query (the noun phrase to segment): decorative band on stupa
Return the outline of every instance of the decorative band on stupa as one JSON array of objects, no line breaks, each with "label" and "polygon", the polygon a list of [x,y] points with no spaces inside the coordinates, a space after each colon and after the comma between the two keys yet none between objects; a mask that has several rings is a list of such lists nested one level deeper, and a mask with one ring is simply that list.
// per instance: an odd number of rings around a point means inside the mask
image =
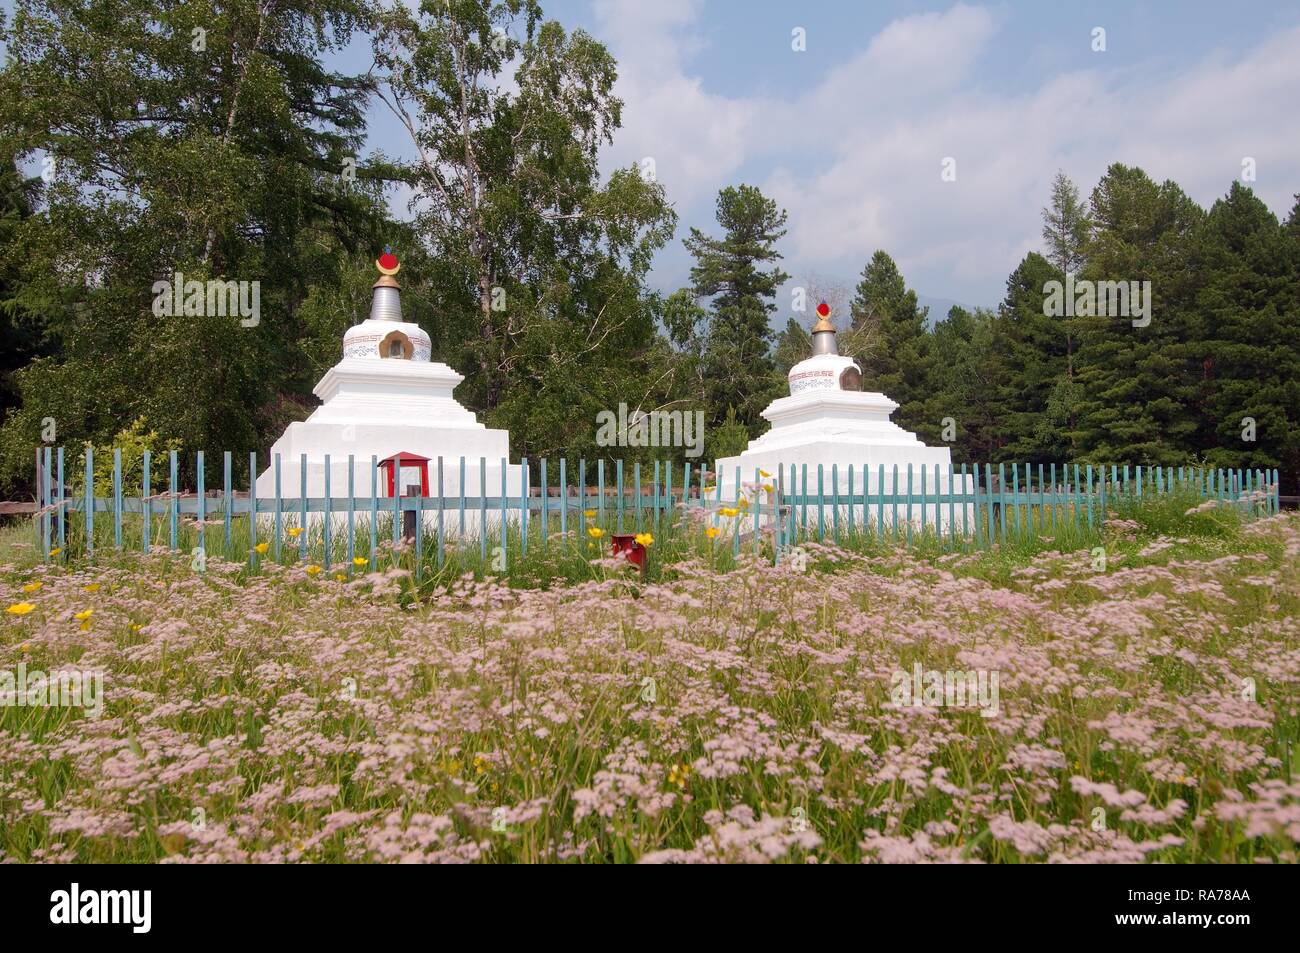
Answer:
[{"label": "decorative band on stupa", "polygon": [[816,312],[819,318],[812,329],[812,354],[817,355],[829,354],[833,355],[838,354],[835,325],[830,320],[831,311],[830,306],[823,300],[816,306]]},{"label": "decorative band on stupa", "polygon": [[369,319],[376,320],[403,322],[400,300],[400,286],[395,277],[400,268],[400,263],[389,247],[376,261],[376,266],[381,276],[373,285],[373,296]]}]

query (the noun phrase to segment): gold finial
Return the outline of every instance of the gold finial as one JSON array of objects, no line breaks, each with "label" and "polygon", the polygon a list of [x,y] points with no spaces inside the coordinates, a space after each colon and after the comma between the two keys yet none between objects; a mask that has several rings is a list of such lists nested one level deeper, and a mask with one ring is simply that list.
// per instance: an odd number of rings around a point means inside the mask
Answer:
[{"label": "gold finial", "polygon": [[817,306],[816,311],[819,317],[812,329],[812,333],[829,332],[836,332],[836,327],[830,320],[831,310],[828,304],[823,301]]}]

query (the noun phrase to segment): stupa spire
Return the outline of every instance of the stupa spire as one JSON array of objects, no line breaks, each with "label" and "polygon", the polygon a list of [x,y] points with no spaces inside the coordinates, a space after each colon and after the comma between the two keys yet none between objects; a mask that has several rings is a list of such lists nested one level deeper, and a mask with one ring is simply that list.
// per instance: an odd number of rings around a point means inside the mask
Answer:
[{"label": "stupa spire", "polygon": [[812,355],[838,355],[838,348],[836,336],[836,328],[830,319],[831,310],[827,302],[823,301],[817,305],[816,312],[819,318],[812,329]]},{"label": "stupa spire", "polygon": [[400,268],[400,264],[390,248],[386,247],[385,252],[376,260],[376,266],[380,273],[380,277],[372,287],[373,291],[372,304],[369,316],[371,320],[403,322],[400,300],[400,286],[395,277]]}]

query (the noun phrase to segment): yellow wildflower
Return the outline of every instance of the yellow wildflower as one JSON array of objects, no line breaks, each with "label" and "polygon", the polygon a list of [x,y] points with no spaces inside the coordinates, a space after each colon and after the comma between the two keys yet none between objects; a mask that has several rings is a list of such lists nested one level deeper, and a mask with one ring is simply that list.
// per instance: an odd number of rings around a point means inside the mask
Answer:
[{"label": "yellow wildflower", "polygon": [[255,545],[254,550],[260,555],[265,555],[269,548],[269,544],[265,542],[262,542]]},{"label": "yellow wildflower", "polygon": [[25,615],[30,612],[35,608],[34,604],[27,602],[23,602],[11,605],[7,608],[7,612],[14,615],[21,616]]},{"label": "yellow wildflower", "polygon": [[587,531],[589,536],[594,539],[600,539],[604,534],[604,530],[598,527],[592,526],[594,527],[589,527]]},{"label": "yellow wildflower", "polygon": [[758,471],[761,478],[767,478],[771,477],[771,474],[764,470],[761,469]]},{"label": "yellow wildflower", "polygon": [[314,577],[322,571],[322,566],[315,564],[311,564],[306,567],[306,571],[310,576]]},{"label": "yellow wildflower", "polygon": [[23,592],[28,593],[34,593],[40,590],[43,586],[43,581],[34,581],[22,587]]},{"label": "yellow wildflower", "polygon": [[636,543],[644,547],[648,547],[654,544],[654,536],[649,532],[636,534],[634,538]]},{"label": "yellow wildflower", "polygon": [[711,526],[705,529],[705,535],[710,539],[716,538],[720,532],[719,527]]},{"label": "yellow wildflower", "polygon": [[93,616],[94,610],[92,608],[81,611],[75,614],[74,618],[78,621],[84,622],[88,620]]},{"label": "yellow wildflower", "polygon": [[292,527],[287,530],[288,536],[295,539],[303,533],[303,527]]},{"label": "yellow wildflower", "polygon": [[336,581],[342,582],[346,581],[347,577],[344,573],[336,573],[334,577]]},{"label": "yellow wildflower", "polygon": [[102,585],[98,583],[92,583],[85,586],[84,590],[89,593],[93,593],[99,591]]},{"label": "yellow wildflower", "polygon": [[597,518],[597,511],[593,509],[589,509],[584,511],[584,517],[589,520]]},{"label": "yellow wildflower", "polygon": [[62,548],[55,548],[50,551],[50,556],[57,556],[62,552]]},{"label": "yellow wildflower", "polygon": [[738,513],[737,509],[729,507],[722,507],[719,511],[723,517],[735,517]]},{"label": "yellow wildflower", "polygon": [[352,562],[355,567],[363,567],[367,565],[369,561],[367,558],[358,556],[353,558]]}]

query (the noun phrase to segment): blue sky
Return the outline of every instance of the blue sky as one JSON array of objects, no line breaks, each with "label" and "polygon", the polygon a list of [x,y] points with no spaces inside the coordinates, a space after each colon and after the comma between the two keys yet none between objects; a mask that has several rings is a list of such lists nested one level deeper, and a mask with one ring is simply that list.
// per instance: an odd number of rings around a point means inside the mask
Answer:
[{"label": "blue sky", "polygon": [[[792,282],[842,296],[877,247],[892,253],[911,285],[929,299],[991,305],[1000,300],[1007,276],[1026,252],[1040,248],[1040,212],[1057,169],[1070,175],[1086,195],[1111,161],[1139,164],[1158,180],[1172,178],[1205,206],[1227,191],[1247,155],[1256,160],[1255,190],[1281,217],[1300,190],[1300,125],[1293,117],[1300,90],[1300,7],[1292,3],[1002,3],[994,4],[829,2],[799,5],[773,0],[543,0],[547,16],[586,30],[609,45],[619,62],[625,125],[603,157],[607,169],[654,157],[657,175],[681,217],[676,240],[657,257],[652,283],[667,291],[685,283],[690,262],[680,241],[691,225],[714,230],[713,203],[719,187],[742,182],[758,185],[788,210],[790,233],[780,244]],[[371,140],[391,152],[407,153],[402,133],[388,117],[377,115]],[[940,179],[943,158],[956,159],[956,181]],[[791,50],[792,29],[806,31],[806,51]],[[1095,27],[1105,29],[1105,51],[1092,50]]]},{"label": "blue sky", "polygon": [[[783,325],[793,285],[842,305],[864,264],[878,247],[894,256],[910,284],[942,314],[950,301],[993,306],[1002,296],[1006,277],[1027,252],[1040,248],[1041,211],[1054,173],[1064,169],[1086,195],[1111,161],[1140,165],[1157,180],[1173,179],[1205,207],[1227,191],[1247,155],[1256,161],[1255,191],[1281,217],[1300,190],[1300,3],[1258,2],[959,3],[737,0],[541,0],[547,16],[586,30],[607,44],[618,59],[625,125],[601,159],[606,171],[650,158],[680,217],[677,237],[656,259],[651,283],[668,292],[686,283],[690,261],[680,241],[691,225],[716,232],[712,208],[719,188],[743,182],[759,186],[789,212],[789,233],[780,245],[791,279],[774,322]],[[394,155],[412,155],[406,134],[380,103],[372,104],[369,146]],[[342,68],[364,69],[370,61],[364,37],[338,58]],[[943,159],[955,159],[956,180],[941,180]],[[806,51],[790,47],[794,28],[805,30]],[[1105,52],[1092,50],[1096,27],[1105,29]]]}]

